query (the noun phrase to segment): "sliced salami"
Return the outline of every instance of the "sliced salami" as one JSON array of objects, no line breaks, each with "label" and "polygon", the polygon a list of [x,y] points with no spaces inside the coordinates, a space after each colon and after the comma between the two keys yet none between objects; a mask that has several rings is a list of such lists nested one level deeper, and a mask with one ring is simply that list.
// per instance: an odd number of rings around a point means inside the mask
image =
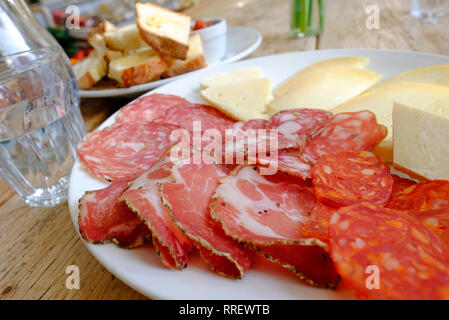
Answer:
[{"label": "sliced salami", "polygon": [[449,181],[443,180],[434,180],[411,185],[400,192],[394,193],[388,204],[388,207],[393,209],[405,211],[421,210],[440,209],[449,208]]},{"label": "sliced salami", "polygon": [[440,238],[406,213],[376,206],[368,203],[342,208],[332,216],[330,227],[330,240],[331,256],[339,273],[347,285],[355,289],[360,298],[371,299],[449,299],[449,247],[445,246]]},{"label": "sliced salami", "polygon": [[375,115],[369,111],[362,111],[351,113],[343,113],[337,114],[328,121],[324,123],[313,132],[308,140],[304,149],[304,158],[308,161],[314,163],[322,156],[326,154],[345,151],[371,151],[387,136],[387,128],[377,123]]},{"label": "sliced salami", "polygon": [[133,210],[145,223],[151,231],[153,238],[153,244],[162,260],[163,264],[170,268],[181,269],[185,267],[187,263],[187,257],[193,246],[191,242],[173,222],[169,216],[168,210],[163,204],[161,199],[159,190],[162,183],[172,181],[170,176],[172,164],[168,155],[165,155],[154,165],[146,172],[136,179],[122,195],[119,200],[125,201],[129,208]]},{"label": "sliced salami", "polygon": [[179,127],[168,124],[158,124],[151,122],[121,122],[92,133],[87,136],[85,141],[79,144],[77,150],[80,161],[88,171],[96,177],[110,181],[129,180],[134,178],[146,171],[164,154],[165,150],[174,144],[170,141],[170,133]]},{"label": "sliced salami", "polygon": [[336,207],[345,206],[365,201],[382,205],[387,202],[391,194],[393,183],[393,179],[390,173],[390,168],[373,153],[365,151],[347,151],[337,153],[324,155],[318,161],[313,168],[312,172],[313,180],[313,187],[317,198],[321,201],[329,205]]},{"label": "sliced salami", "polygon": [[329,235],[328,231],[330,220],[332,215],[338,210],[321,202],[317,202],[317,203],[313,210],[311,215],[308,218],[302,229],[302,231],[305,235],[319,239],[327,243],[329,242]]},{"label": "sliced salami", "polygon": [[157,123],[166,123],[180,126],[192,133],[194,126],[194,122],[197,122],[200,126],[201,132],[210,129],[216,129],[223,136],[226,129],[230,128],[234,125],[235,121],[225,115],[214,108],[206,105],[197,104],[193,104],[188,107],[184,105],[179,105],[166,110],[164,114],[154,120]]},{"label": "sliced salami", "polygon": [[287,173],[291,175],[298,176],[304,179],[308,179],[311,178],[312,166],[303,159],[302,154],[299,150],[295,149],[282,149],[284,150],[279,150],[277,156],[269,155],[257,154],[257,164],[263,166],[272,166],[277,167],[277,170],[281,172]]},{"label": "sliced salami", "polygon": [[[233,171],[231,175],[220,179],[220,184],[212,198],[210,213],[214,220],[221,223],[226,234],[236,240],[261,253],[270,260],[275,261],[292,270],[303,279],[307,278],[309,282],[325,286],[333,286],[338,280],[334,269],[329,263],[311,256],[309,261],[307,257],[289,257],[289,255],[300,255],[305,252],[321,252],[325,254],[328,245],[318,239],[306,236],[302,232],[302,227],[316,204],[312,189],[306,186],[302,179],[282,173],[269,176],[261,176],[258,172],[257,167],[247,166],[241,166]],[[321,269],[319,277],[315,278],[315,274],[310,272],[310,260],[314,263],[316,269]],[[302,247],[316,246],[320,249],[307,249]],[[293,246],[286,249],[282,246]],[[321,271],[328,276],[322,276]]]},{"label": "sliced salami", "polygon": [[178,96],[162,94],[153,94],[141,97],[127,105],[121,108],[116,118],[116,122],[139,121],[152,121],[165,115],[166,112],[177,105],[184,105],[186,108],[192,105],[186,100]]},{"label": "sliced salami", "polygon": [[144,243],[145,240],[151,236],[149,230],[133,211],[129,210],[126,204],[116,201],[128,186],[129,181],[121,181],[112,184],[103,189],[92,191],[87,191],[85,195],[79,200],[79,214],[78,218],[79,230],[84,239],[90,242],[96,243],[113,242],[120,246],[128,248],[136,247]]},{"label": "sliced salami", "polygon": [[267,120],[263,119],[250,119],[252,120],[242,121],[234,123],[233,128],[235,130],[245,130],[252,129],[254,130],[263,129],[267,128],[268,122]]},{"label": "sliced salami", "polygon": [[422,224],[434,232],[440,235],[443,240],[445,244],[449,246],[449,208],[442,209],[434,209],[423,211],[418,211],[406,212],[415,218]]},{"label": "sliced salami", "polygon": [[268,128],[273,129],[277,129],[279,134],[279,149],[288,148],[297,148],[302,150],[307,140],[308,135],[316,128],[331,118],[333,114],[328,111],[316,109],[292,109],[279,112],[273,115],[269,121]]},{"label": "sliced salami", "polygon": [[219,224],[212,220],[208,211],[209,199],[217,186],[219,178],[226,176],[226,171],[216,164],[191,164],[181,163],[172,167],[172,174],[173,182],[162,184],[161,189],[162,199],[170,211],[170,215],[176,224],[188,237],[192,239],[199,248],[204,261],[218,274],[233,278],[242,278],[245,272],[249,268],[251,261],[248,250],[225,235]]}]

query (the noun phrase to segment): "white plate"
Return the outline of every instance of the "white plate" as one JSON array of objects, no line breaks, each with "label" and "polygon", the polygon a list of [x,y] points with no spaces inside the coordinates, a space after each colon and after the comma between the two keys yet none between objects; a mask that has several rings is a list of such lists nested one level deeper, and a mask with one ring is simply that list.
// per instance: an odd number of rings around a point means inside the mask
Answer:
[{"label": "white plate", "polygon": [[[260,45],[262,41],[262,36],[260,32],[255,29],[246,27],[237,27],[229,26],[227,32],[227,44],[225,56],[220,61],[210,65],[209,67],[234,62],[243,59],[255,51]],[[154,88],[156,88],[184,77],[190,73],[185,74],[174,77],[151,82],[126,88],[119,88],[99,90],[80,90],[80,96],[83,98],[92,98],[115,97],[121,96],[130,97],[135,97]]]},{"label": "white plate", "polygon": [[[290,272],[268,264],[261,259],[248,271],[243,280],[232,280],[221,277],[208,270],[198,257],[194,256],[188,267],[182,271],[172,271],[163,267],[151,246],[132,250],[121,249],[111,244],[103,245],[94,245],[86,243],[87,248],[106,268],[123,281],[143,294],[153,298],[174,299],[327,299],[353,298],[352,292],[343,289],[333,290],[314,288],[303,283]],[[449,64],[449,57],[420,53],[396,51],[366,50],[323,50],[291,53],[251,59],[233,64],[217,66],[194,73],[184,78],[157,89],[152,92],[178,95],[194,102],[203,102],[199,94],[199,81],[207,76],[218,72],[247,67],[261,66],[265,74],[271,78],[276,86],[301,69],[320,60],[345,56],[364,56],[372,59],[368,69],[378,72],[387,78],[407,70],[428,65]],[[106,185],[91,177],[81,168],[80,163],[76,162],[72,171],[69,193],[69,205],[73,222],[77,230],[78,200],[86,190],[98,189]],[[113,123],[114,115],[102,124],[101,128]]]}]

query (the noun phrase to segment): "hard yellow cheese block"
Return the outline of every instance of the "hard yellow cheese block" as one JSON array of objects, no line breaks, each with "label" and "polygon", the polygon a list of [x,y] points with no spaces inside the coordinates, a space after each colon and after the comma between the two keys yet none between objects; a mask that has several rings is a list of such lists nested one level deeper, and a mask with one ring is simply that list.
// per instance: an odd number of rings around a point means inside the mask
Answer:
[{"label": "hard yellow cheese block", "polygon": [[408,82],[375,88],[358,97],[351,100],[332,110],[333,113],[350,112],[354,112],[364,110],[371,110],[376,116],[378,122],[388,127],[388,134],[384,141],[382,141],[376,149],[376,154],[387,162],[393,162],[393,119],[392,115],[394,102],[403,104],[423,110],[439,110],[444,113],[449,107],[449,87],[432,84],[418,83]]},{"label": "hard yellow cheese block", "polygon": [[380,75],[374,72],[356,68],[340,67],[336,67],[319,71],[306,78],[296,89],[271,101],[269,105],[269,113],[272,114],[284,110],[296,108],[313,108],[329,110],[359,95],[374,85],[381,79]]},{"label": "hard yellow cheese block", "polygon": [[204,79],[200,82],[201,88],[204,89],[211,87],[219,86],[252,79],[257,79],[263,77],[262,71],[260,67],[255,67],[253,68],[249,68],[233,70],[228,72],[223,72],[215,74]]},{"label": "hard yellow cheese block", "polygon": [[401,104],[397,103],[393,107],[394,144],[394,166],[399,170],[405,171],[407,173],[428,179],[445,179],[449,180],[449,109],[436,111],[432,110],[422,110]]},{"label": "hard yellow cheese block", "polygon": [[210,87],[201,91],[201,94],[204,99],[214,107],[231,117],[237,120],[242,121],[253,119],[265,119],[268,117],[265,113],[267,104],[272,97],[272,81],[268,78],[262,78],[260,79],[254,79],[218,86]]},{"label": "hard yellow cheese block", "polygon": [[364,69],[369,63],[369,58],[361,57],[340,57],[342,58],[337,58],[320,61],[309,66],[299,72],[282,84],[279,88],[275,90],[275,96],[278,97],[287,93],[287,92],[299,87],[304,80],[308,77],[315,73],[329,68],[338,67],[348,67]]},{"label": "hard yellow cheese block", "polygon": [[436,84],[440,85],[449,86],[449,65],[437,65],[435,66],[431,66],[419,68],[402,73],[396,76],[389,79],[383,83],[377,87],[407,82],[415,82]]}]

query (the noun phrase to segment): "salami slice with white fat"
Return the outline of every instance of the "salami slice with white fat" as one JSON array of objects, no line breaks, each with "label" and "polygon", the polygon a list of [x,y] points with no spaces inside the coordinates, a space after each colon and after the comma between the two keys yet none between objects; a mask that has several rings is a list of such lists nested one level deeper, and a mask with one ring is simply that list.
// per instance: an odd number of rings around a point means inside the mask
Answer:
[{"label": "salami slice with white fat", "polygon": [[334,116],[315,130],[310,136],[304,148],[304,158],[309,162],[314,163],[322,156],[326,154],[347,151],[371,151],[384,139],[387,134],[387,128],[377,123],[376,117],[371,111],[361,111],[352,113],[341,113]]},{"label": "salami slice with white fat", "polygon": [[174,95],[160,94],[152,94],[145,96],[139,98],[127,105],[121,108],[116,118],[116,122],[141,121],[152,121],[165,115],[166,112],[178,105],[184,105],[186,108],[192,106],[187,100]]},{"label": "salami slice with white fat", "polygon": [[164,153],[174,142],[170,142],[170,133],[179,127],[168,124],[158,124],[151,122],[121,122],[92,133],[87,136],[85,140],[78,145],[77,151],[81,162],[88,171],[96,177],[110,181],[129,180],[138,176],[150,168]]},{"label": "salami slice with white fat", "polygon": [[84,239],[90,242],[96,243],[113,242],[120,246],[129,248],[136,247],[144,243],[145,240],[151,236],[149,230],[133,211],[129,210],[125,203],[116,201],[128,186],[129,181],[121,181],[114,183],[103,189],[92,191],[87,191],[83,197],[79,200],[79,214],[78,218],[79,230]]},{"label": "salami slice with white fat", "polygon": [[168,210],[163,204],[161,199],[159,190],[162,183],[171,181],[171,168],[173,164],[170,160],[169,156],[165,155],[154,165],[146,172],[137,178],[121,196],[120,200],[125,201],[129,208],[133,210],[145,223],[151,231],[153,238],[153,244],[159,255],[163,263],[169,268],[182,269],[187,265],[187,257],[193,246],[191,242],[173,222],[169,216]]},{"label": "salami slice with white fat", "polygon": [[329,205],[336,207],[345,206],[365,201],[381,205],[385,205],[390,197],[393,185],[393,179],[390,173],[390,168],[373,153],[365,151],[345,151],[322,156],[315,165],[312,170],[313,182],[313,187],[317,198],[321,201]]},{"label": "salami slice with white fat", "polygon": [[277,129],[279,134],[279,149],[288,148],[297,148],[302,150],[307,140],[308,135],[316,128],[331,118],[333,114],[328,111],[317,109],[291,109],[276,113],[271,118],[268,125],[268,128],[273,129]]},{"label": "salami slice with white fat", "polygon": [[268,121],[264,119],[251,119],[251,120],[236,122],[233,126],[233,130],[246,130],[251,129],[255,130],[262,129],[266,129],[268,124]]},{"label": "salami slice with white fat", "polygon": [[214,164],[193,164],[179,163],[171,168],[173,181],[162,184],[161,191],[163,201],[170,210],[170,214],[175,223],[188,237],[192,239],[199,248],[203,259],[214,271],[223,276],[234,278],[242,278],[245,272],[249,268],[251,261],[251,256],[248,250],[235,241],[225,235],[220,225],[211,219],[208,208],[209,200],[217,185],[220,177],[226,176],[226,170]]},{"label": "salami slice with white fat", "polygon": [[331,256],[339,273],[347,285],[355,289],[359,298],[376,299],[449,299],[449,249],[439,237],[408,214],[367,203],[363,203],[339,209],[332,217],[329,229],[330,233],[330,240]]},{"label": "salami slice with white fat", "polygon": [[302,154],[299,150],[295,149],[284,149],[278,151],[276,156],[271,155],[257,154],[257,164],[263,166],[272,166],[281,172],[287,173],[291,175],[298,176],[304,179],[308,179],[311,178],[312,166],[303,159]]},{"label": "salami slice with white fat", "polygon": [[[324,286],[333,286],[338,280],[336,272],[326,259],[314,259],[314,256],[309,256],[311,260],[287,257],[294,252],[298,255],[309,250],[312,252],[319,251],[322,257],[326,255],[327,245],[318,239],[306,236],[302,232],[302,227],[313,209],[316,201],[312,189],[306,185],[302,179],[282,173],[270,176],[261,176],[258,172],[257,167],[249,166],[241,166],[233,171],[231,175],[220,179],[220,183],[212,198],[210,213],[214,220],[221,223],[226,234],[236,240],[242,242],[270,259],[279,263],[298,274],[303,279],[307,278],[309,282]],[[316,277],[308,271],[310,266],[307,261],[313,261],[317,269],[322,268],[326,277]],[[277,246],[294,246],[281,250],[271,250]],[[304,249],[303,246],[316,246],[318,249]]]}]

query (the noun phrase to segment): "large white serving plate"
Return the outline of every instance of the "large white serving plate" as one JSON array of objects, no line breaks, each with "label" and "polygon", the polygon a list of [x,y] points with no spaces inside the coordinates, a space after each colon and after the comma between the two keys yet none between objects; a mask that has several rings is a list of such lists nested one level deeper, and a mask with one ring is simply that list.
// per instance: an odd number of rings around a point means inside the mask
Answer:
[{"label": "large white serving plate", "polygon": [[[86,243],[87,248],[108,270],[123,281],[143,294],[153,298],[170,299],[342,299],[353,298],[352,292],[344,289],[331,290],[312,287],[303,283],[290,272],[258,258],[254,266],[248,271],[243,280],[232,280],[221,277],[211,272],[201,261],[197,255],[193,256],[187,268],[182,271],[169,270],[163,267],[151,246],[131,250],[121,249],[111,244],[97,245]],[[265,74],[273,80],[275,87],[303,68],[315,62],[326,59],[345,56],[364,56],[372,59],[368,69],[378,72],[386,79],[406,70],[429,65],[449,64],[449,57],[412,52],[377,50],[323,50],[291,53],[258,58],[225,65],[220,65],[197,72],[152,91],[151,93],[164,93],[178,95],[194,102],[204,102],[199,93],[199,81],[205,77],[214,73],[247,67],[260,66]],[[82,168],[79,162],[76,162],[72,170],[69,193],[69,205],[72,219],[77,231],[78,201],[85,191],[104,187],[106,184],[88,175]],[[115,114],[102,124],[100,129],[114,122]]]},{"label": "large white serving plate", "polygon": [[[257,30],[252,28],[246,27],[229,26],[227,31],[226,40],[227,42],[225,55],[221,60],[211,64],[208,68],[218,65],[225,64],[238,61],[248,56],[256,50],[260,45],[262,41],[262,34]],[[80,90],[80,96],[84,98],[124,97],[135,97],[148,91],[179,79],[190,74],[186,73],[178,76],[137,85],[127,88]]]}]

